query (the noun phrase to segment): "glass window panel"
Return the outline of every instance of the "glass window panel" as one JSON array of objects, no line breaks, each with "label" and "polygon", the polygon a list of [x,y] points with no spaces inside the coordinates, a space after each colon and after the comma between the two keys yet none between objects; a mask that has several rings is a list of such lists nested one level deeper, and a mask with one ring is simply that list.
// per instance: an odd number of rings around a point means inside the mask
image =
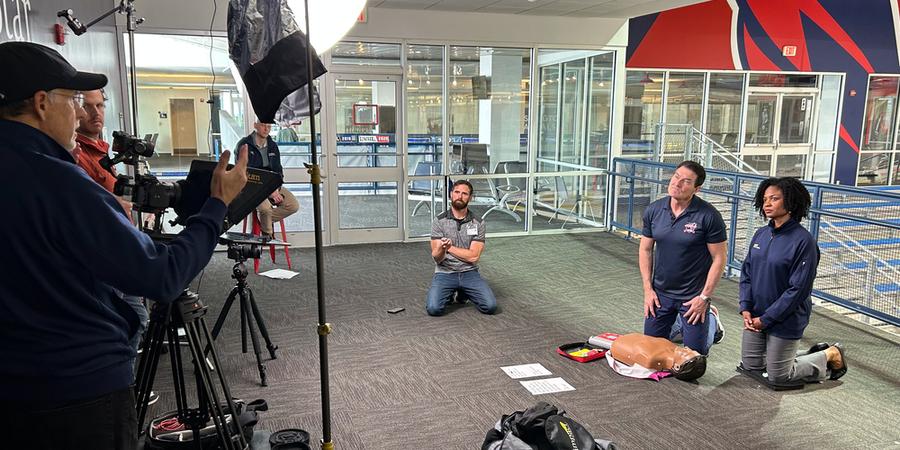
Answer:
[{"label": "glass window panel", "polygon": [[443,146],[441,142],[443,129],[442,99],[443,73],[443,46],[409,45],[407,55],[406,84],[406,112],[408,143],[408,175],[415,175],[417,164],[421,162],[440,162],[443,158]]},{"label": "glass window panel", "polygon": [[811,123],[813,111],[813,96],[806,96],[784,95],[782,99],[781,116],[779,130],[779,144],[790,144],[809,143],[811,131]]},{"label": "glass window panel", "polygon": [[526,222],[525,218],[527,202],[528,182],[528,175],[497,177],[491,177],[487,179],[468,180],[475,186],[475,199],[469,203],[469,209],[478,216],[485,218],[489,232],[504,232],[525,231]]},{"label": "glass window panel", "polygon": [[536,192],[533,206],[535,213],[533,220],[533,230],[552,229],[564,229],[597,228],[602,227],[605,220],[604,215],[606,175],[597,173],[581,176],[549,176],[536,178]]},{"label": "glass window panel", "polygon": [[407,226],[410,237],[430,236],[432,222],[434,217],[447,209],[444,191],[441,187],[444,177],[432,177],[420,178],[416,177],[409,182],[407,193],[407,209],[409,213],[407,220]]},{"label": "glass window panel", "polygon": [[665,124],[690,124],[698,129],[700,128],[704,77],[704,73],[690,73],[670,72],[669,76],[666,103]]},{"label": "glass window panel", "polygon": [[[556,160],[558,151],[556,143],[559,130],[558,123],[560,84],[560,75],[561,67],[557,64],[541,67],[539,72],[540,80],[539,109],[539,137],[537,154],[539,159]],[[539,161],[539,170],[543,170],[542,166]],[[553,170],[552,166],[549,170]]]},{"label": "glass window panel", "polygon": [[[238,90],[240,80],[232,77],[232,63],[228,55],[228,41],[223,37],[145,34],[135,34],[138,124],[137,135],[158,134],[155,155],[149,162],[153,173],[183,177],[187,172],[193,159],[216,159],[223,149],[234,149],[234,144],[246,134],[243,100]],[[115,126],[114,117],[107,111],[107,126]],[[129,68],[131,61],[125,61]]]},{"label": "glass window panel", "polygon": [[397,167],[396,125],[396,96],[395,83],[391,81],[366,80],[362,79],[354,80],[337,79],[335,83],[335,96],[338,167]]},{"label": "glass window panel", "polygon": [[880,185],[884,185],[888,184],[888,172],[890,160],[890,153],[873,153],[861,152],[857,180],[857,186]]},{"label": "glass window panel", "polygon": [[449,119],[448,123],[451,146],[451,160],[450,173],[465,173],[470,174],[493,173],[502,161],[527,161],[527,132],[529,79],[531,59],[529,49],[451,46],[449,60],[450,71],[447,75],[449,83]]},{"label": "glass window panel", "polygon": [[741,107],[743,94],[744,76],[740,74],[710,73],[707,119],[707,134],[728,150],[736,150],[741,119]]},{"label": "glass window panel", "polygon": [[767,175],[771,174],[772,164],[772,155],[742,155],[743,161],[755,170],[761,175]]},{"label": "glass window panel", "polygon": [[823,151],[834,152],[835,139],[838,131],[838,112],[840,104],[841,94],[841,85],[842,77],[839,75],[823,75],[822,80],[822,84],[820,97],[819,116],[817,120],[816,151]]},{"label": "glass window panel", "polygon": [[755,73],[750,75],[749,83],[751,87],[791,87],[814,88],[817,86],[818,75],[800,74],[785,74],[767,73],[763,74]]},{"label": "glass window panel", "polygon": [[878,76],[870,79],[866,104],[864,131],[861,150],[886,150],[891,148],[897,105],[898,84],[900,86],[900,78]]},{"label": "glass window panel", "polygon": [[[314,231],[314,226],[312,194],[312,186],[308,183],[286,183],[284,186],[292,192],[298,201],[299,205],[299,211],[285,218],[284,222],[287,232],[310,232]],[[319,193],[320,201],[323,201],[325,189],[323,186]],[[322,228],[325,229],[325,218],[323,214],[322,221]]]},{"label": "glass window panel", "polygon": [[792,177],[803,178],[805,173],[806,155],[777,155],[777,165],[776,176],[783,177],[791,176]]},{"label": "glass window panel", "polygon": [[748,97],[747,120],[745,134],[745,144],[774,144],[774,139],[775,112],[777,101],[777,96],[773,95],[751,95]]},{"label": "glass window panel", "polygon": [[891,185],[900,185],[900,153],[894,153],[892,156],[892,176]]},{"label": "glass window panel", "polygon": [[385,43],[358,42],[342,41],[335,45],[331,50],[331,58],[333,64],[339,64],[365,66],[400,66],[401,60],[400,56],[401,52],[401,44]]},{"label": "glass window panel", "polygon": [[615,53],[611,52],[591,58],[591,73],[588,118],[588,140],[587,153],[584,165],[599,168],[606,168],[609,156],[610,124],[612,113],[612,89],[613,85]]},{"label": "glass window panel", "polygon": [[585,60],[579,60],[562,63],[562,78],[560,137],[559,156],[556,160],[571,164],[578,164],[578,154],[582,146],[583,128],[583,113],[585,96],[584,92]]},{"label": "glass window panel", "polygon": [[338,195],[339,225],[340,229],[355,229],[394,228],[398,227],[398,198],[396,182],[372,181],[370,182],[354,182],[338,183]]},{"label": "glass window panel", "polygon": [[640,157],[652,155],[655,142],[656,125],[661,121],[662,103],[662,84],[664,77],[663,72],[632,71],[628,70],[626,77],[622,152],[624,156],[636,156]]},{"label": "glass window panel", "polygon": [[831,179],[831,174],[833,157],[833,153],[815,153],[813,156],[813,181],[816,181],[828,183]]}]

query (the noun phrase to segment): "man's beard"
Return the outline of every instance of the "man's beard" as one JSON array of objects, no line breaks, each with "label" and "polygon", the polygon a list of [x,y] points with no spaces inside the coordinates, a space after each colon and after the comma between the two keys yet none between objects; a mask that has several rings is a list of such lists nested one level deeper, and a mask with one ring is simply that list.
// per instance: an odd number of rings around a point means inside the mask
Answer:
[{"label": "man's beard", "polygon": [[466,208],[468,204],[468,202],[466,202],[460,199],[451,202],[452,207],[457,210],[462,210]]}]

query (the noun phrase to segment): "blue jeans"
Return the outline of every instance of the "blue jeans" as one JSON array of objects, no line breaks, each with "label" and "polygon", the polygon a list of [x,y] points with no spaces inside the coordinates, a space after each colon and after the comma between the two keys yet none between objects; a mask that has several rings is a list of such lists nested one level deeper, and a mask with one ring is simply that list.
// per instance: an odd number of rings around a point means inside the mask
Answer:
[{"label": "blue jeans", "polygon": [[[706,355],[713,344],[717,330],[717,317],[709,310],[706,317],[705,322],[708,326],[706,345],[704,351],[698,351],[698,352]],[[675,341],[678,340],[683,339],[682,332],[684,317],[679,313],[669,335],[669,340]]]},{"label": "blue jeans", "polygon": [[486,314],[492,314],[496,311],[497,305],[496,298],[486,281],[482,278],[477,269],[464,272],[454,273],[435,273],[426,300],[426,310],[430,316],[439,316],[444,314],[454,292],[459,291],[475,304],[479,311]]},{"label": "blue jeans", "polygon": [[[679,300],[656,293],[660,303],[660,307],[656,309],[656,317],[648,316],[644,323],[644,335],[659,337],[668,339],[671,334],[672,328],[677,318],[685,313],[689,308],[684,304],[687,300]],[[708,354],[711,343],[714,337],[715,327],[713,323],[713,336],[709,336],[709,323],[690,324],[682,321],[682,332],[684,345],[704,355]]]},{"label": "blue jeans", "polygon": [[130,339],[130,344],[135,351],[135,361],[136,359],[137,351],[141,342],[142,335],[148,326],[149,318],[149,313],[142,301],[142,298],[128,295],[123,295],[123,301],[133,308],[139,319],[139,327]]}]

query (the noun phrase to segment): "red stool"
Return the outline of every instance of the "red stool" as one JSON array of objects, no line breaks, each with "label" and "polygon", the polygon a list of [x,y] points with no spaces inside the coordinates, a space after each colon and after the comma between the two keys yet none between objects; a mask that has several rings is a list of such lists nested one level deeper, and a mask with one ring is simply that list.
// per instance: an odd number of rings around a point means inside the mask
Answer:
[{"label": "red stool", "polygon": [[[255,236],[261,236],[261,227],[257,211],[252,211],[252,229],[251,234]],[[292,269],[292,265],[288,246],[282,246],[284,250],[285,256],[287,263],[288,269]],[[286,229],[283,220],[277,222],[280,226],[282,241],[287,242]],[[276,245],[272,244],[269,249],[272,262],[275,263],[276,249],[275,250]],[[259,258],[254,258],[254,272],[258,273],[260,262]],[[246,233],[247,224],[246,217],[243,222],[243,232]]]}]

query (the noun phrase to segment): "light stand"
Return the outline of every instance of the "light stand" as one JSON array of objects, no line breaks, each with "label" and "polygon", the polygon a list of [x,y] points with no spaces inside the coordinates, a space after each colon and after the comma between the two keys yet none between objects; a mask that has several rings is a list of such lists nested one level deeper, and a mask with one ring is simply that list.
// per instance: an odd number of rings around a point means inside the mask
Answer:
[{"label": "light stand", "polygon": [[327,337],[332,330],[332,325],[326,321],[326,310],[324,298],[324,264],[321,221],[322,215],[321,211],[320,186],[322,180],[320,168],[317,163],[317,155],[315,122],[313,76],[312,72],[313,60],[313,49],[310,38],[309,1],[304,0],[306,33],[307,63],[307,87],[309,111],[311,140],[310,149],[311,155],[309,164],[305,164],[309,172],[312,191],[314,235],[315,244],[318,317],[317,333],[319,337],[320,380],[321,388],[322,414],[323,427],[321,445],[323,450],[334,450],[331,433],[330,398]]},{"label": "light stand", "polygon": [[65,18],[70,29],[78,36],[86,33],[89,28],[115,13],[125,14],[127,23],[126,27],[128,36],[130,64],[130,92],[132,100],[131,105],[131,134],[137,134],[137,104],[136,64],[135,57],[134,32],[137,26],[144,22],[144,18],[134,18],[135,9],[133,4],[135,0],[121,0],[119,5],[104,13],[86,25],[82,24],[74,15],[74,11],[71,9],[62,10],[57,13],[58,17]]}]

